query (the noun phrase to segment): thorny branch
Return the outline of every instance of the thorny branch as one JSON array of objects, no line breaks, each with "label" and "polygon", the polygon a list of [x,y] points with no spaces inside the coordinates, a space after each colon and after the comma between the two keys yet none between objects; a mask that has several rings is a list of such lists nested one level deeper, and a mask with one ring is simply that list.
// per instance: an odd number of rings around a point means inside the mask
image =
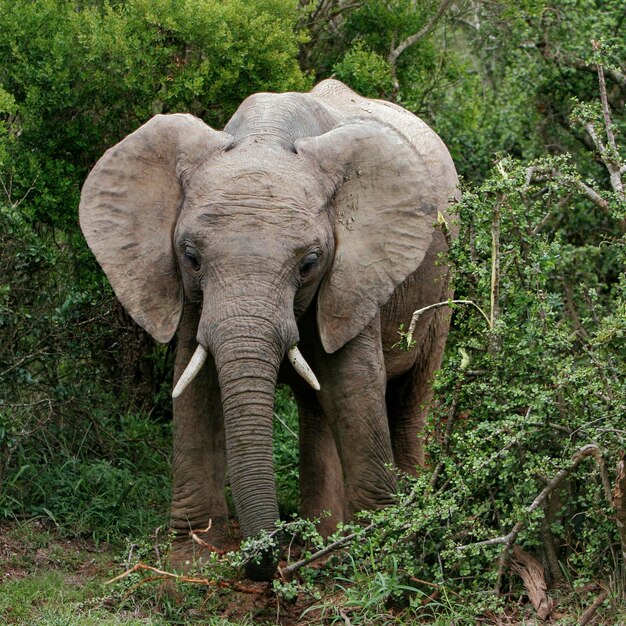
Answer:
[{"label": "thorny branch", "polygon": [[577,450],[573,456],[570,464],[562,469],[553,477],[525,511],[524,518],[518,521],[507,535],[496,537],[491,539],[457,547],[457,550],[464,550],[470,547],[499,545],[504,543],[504,548],[499,559],[499,569],[496,590],[499,591],[504,568],[509,558],[509,552],[516,541],[519,534],[526,525],[531,514],[542,506],[545,501],[578,466],[585,458],[592,456],[596,462],[601,472],[603,486],[610,505],[613,506],[610,489],[607,495],[608,476],[605,480],[606,470],[600,447],[596,444],[586,444]]},{"label": "thorny branch", "polygon": [[371,523],[361,531],[349,534],[343,537],[323,548],[306,558],[296,562],[280,570],[280,574],[284,580],[288,581],[292,580],[293,576],[298,570],[307,565],[322,558],[340,548],[348,544],[356,538],[367,534],[379,525],[375,523]]}]

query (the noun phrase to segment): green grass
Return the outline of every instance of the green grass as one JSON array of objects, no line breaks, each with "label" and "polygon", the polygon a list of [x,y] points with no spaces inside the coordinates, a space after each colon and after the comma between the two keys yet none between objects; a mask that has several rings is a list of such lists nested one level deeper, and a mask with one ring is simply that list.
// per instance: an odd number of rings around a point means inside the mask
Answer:
[{"label": "green grass", "polygon": [[[67,624],[90,623],[85,618],[91,617],[97,612],[100,619],[103,615],[102,610],[95,610],[88,608],[88,604],[102,592],[102,585],[93,581],[77,584],[76,578],[70,571],[64,570],[32,573],[26,577],[4,583],[0,597],[0,618],[5,622],[11,624]],[[117,621],[110,623],[122,623]]]},{"label": "green grass", "polygon": [[[170,427],[138,415],[125,414],[109,420],[119,428],[108,458],[93,458],[73,453],[69,445],[63,445],[52,461],[37,454],[20,456],[14,482],[5,482],[0,493],[0,509],[7,520],[0,528],[0,624],[72,625],[109,624],[206,624],[210,626],[242,626],[255,623],[239,605],[248,601],[245,597],[233,601],[229,590],[211,591],[202,586],[179,584],[165,592],[161,581],[143,583],[144,576],[135,574],[113,585],[104,582],[119,574],[132,553],[131,561],[157,565],[154,550],[154,530],[161,526],[160,541],[167,542],[167,516],[170,494],[169,452],[171,437]],[[281,514],[287,518],[297,511],[299,496],[298,476],[297,411],[288,389],[280,388],[277,392],[274,449]],[[219,617],[235,610],[238,617]],[[31,518],[29,523],[15,522],[16,518]],[[161,546],[162,555],[168,547]]]},{"label": "green grass", "polygon": [[[121,553],[119,546],[101,546],[97,549],[92,541],[68,539],[59,532],[47,530],[38,522],[7,525],[0,529],[0,569],[2,576],[0,587],[0,624],[14,625],[61,626],[117,625],[126,626],[149,624],[153,626],[200,623],[212,626],[237,626],[246,622],[230,622],[225,618],[215,616],[216,603],[208,603],[206,589],[198,586],[180,585],[174,590],[165,590],[161,584],[137,585],[141,577],[134,575],[110,586],[105,582],[121,572],[121,562],[129,555]],[[137,556],[146,557],[142,551]]]},{"label": "green grass", "polygon": [[3,573],[3,583],[0,589],[0,623],[15,624],[57,624],[128,623],[116,621],[103,621],[106,610],[97,608],[97,604],[106,596],[102,582],[111,565],[111,557],[104,552],[98,551],[92,545],[85,542],[71,542],[47,530],[37,522],[2,528],[2,557],[0,567]]}]

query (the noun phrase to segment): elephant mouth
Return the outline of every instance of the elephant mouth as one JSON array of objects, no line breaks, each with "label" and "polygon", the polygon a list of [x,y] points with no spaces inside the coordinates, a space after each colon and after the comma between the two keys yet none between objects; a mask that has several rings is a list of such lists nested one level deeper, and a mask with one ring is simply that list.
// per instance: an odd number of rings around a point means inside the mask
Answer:
[{"label": "elephant mouth", "polygon": [[[197,348],[183,373],[179,379],[172,393],[172,398],[178,398],[193,380],[202,368],[208,355],[207,350],[199,343]],[[320,391],[320,385],[314,373],[309,365],[306,361],[296,345],[288,350],[288,358],[297,373],[316,391]]]}]

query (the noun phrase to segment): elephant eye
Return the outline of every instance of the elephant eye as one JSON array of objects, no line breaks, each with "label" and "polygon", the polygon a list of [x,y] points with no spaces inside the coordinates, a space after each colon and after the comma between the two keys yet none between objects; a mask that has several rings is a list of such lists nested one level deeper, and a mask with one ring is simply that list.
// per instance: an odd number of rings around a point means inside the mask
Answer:
[{"label": "elephant eye", "polygon": [[318,259],[318,254],[309,254],[304,260],[300,266],[300,275],[304,278],[310,273],[317,263]]},{"label": "elephant eye", "polygon": [[190,265],[194,271],[200,270],[200,260],[197,252],[192,248],[186,245],[184,253],[185,258]]}]

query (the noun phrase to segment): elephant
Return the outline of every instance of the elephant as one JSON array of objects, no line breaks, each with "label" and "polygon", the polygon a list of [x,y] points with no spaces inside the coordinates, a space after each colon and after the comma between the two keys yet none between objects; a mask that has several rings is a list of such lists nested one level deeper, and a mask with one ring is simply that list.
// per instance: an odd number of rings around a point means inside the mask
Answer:
[{"label": "elephant", "polygon": [[[393,502],[399,469],[413,474],[424,461],[421,433],[431,392],[430,379],[440,366],[449,325],[449,313],[441,306],[422,314],[414,331],[415,346],[406,352],[397,347],[399,325],[409,321],[414,310],[450,298],[447,264],[441,259],[455,230],[448,211],[458,194],[458,179],[451,156],[441,139],[422,120],[394,103],[362,97],[337,80],[327,79],[307,93],[258,93],[245,99],[221,132],[192,115],[178,113],[157,115],[106,152],[89,173],[80,195],[79,218],[83,235],[125,309],[158,343],[177,339],[174,374],[171,530],[175,533],[170,562],[180,565],[193,556],[190,528],[216,547],[225,544],[231,529],[225,492],[226,471],[243,538],[274,528],[279,515],[272,458],[273,401],[278,382],[290,385],[299,411],[301,515],[321,518],[320,530],[327,534],[359,510],[379,508]],[[270,580],[278,564],[272,554],[247,567],[246,574],[256,580]],[[436,224],[441,215],[452,225],[447,232]]]}]

